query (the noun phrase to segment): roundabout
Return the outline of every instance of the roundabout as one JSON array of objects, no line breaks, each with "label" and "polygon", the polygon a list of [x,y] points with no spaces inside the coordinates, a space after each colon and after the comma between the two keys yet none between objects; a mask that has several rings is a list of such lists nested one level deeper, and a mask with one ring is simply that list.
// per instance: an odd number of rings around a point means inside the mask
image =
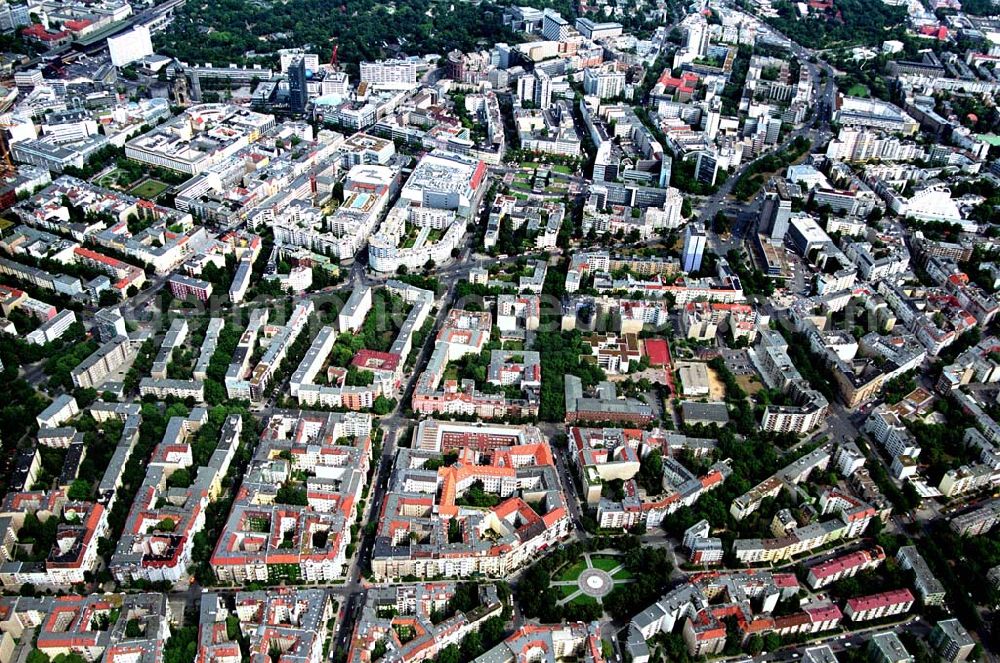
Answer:
[{"label": "roundabout", "polygon": [[594,598],[601,598],[609,593],[614,586],[614,581],[610,575],[605,571],[599,569],[591,568],[581,573],[578,583],[581,592]]},{"label": "roundabout", "polygon": [[631,575],[624,567],[619,557],[615,554],[586,553],[574,563],[567,565],[558,574],[554,574],[552,585],[559,588],[563,596],[559,603],[560,605],[573,602],[593,602],[602,603],[602,599],[612,592],[616,586],[633,582]]}]

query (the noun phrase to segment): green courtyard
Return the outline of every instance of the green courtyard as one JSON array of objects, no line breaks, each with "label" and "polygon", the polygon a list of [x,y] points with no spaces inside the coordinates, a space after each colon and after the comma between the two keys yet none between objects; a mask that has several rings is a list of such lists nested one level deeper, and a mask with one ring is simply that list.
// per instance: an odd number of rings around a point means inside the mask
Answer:
[{"label": "green courtyard", "polygon": [[153,179],[146,179],[128,191],[130,194],[143,199],[153,201],[169,188],[169,184]]},{"label": "green courtyard", "polygon": [[134,180],[129,172],[118,168],[115,168],[110,171],[100,176],[93,180],[96,185],[107,188],[125,188],[130,186]]}]

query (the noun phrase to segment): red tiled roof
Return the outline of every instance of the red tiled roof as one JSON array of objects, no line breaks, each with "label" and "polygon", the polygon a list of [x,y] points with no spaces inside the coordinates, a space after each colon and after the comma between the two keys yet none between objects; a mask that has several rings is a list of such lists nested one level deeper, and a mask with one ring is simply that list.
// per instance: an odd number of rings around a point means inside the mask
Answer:
[{"label": "red tiled roof", "polygon": [[79,20],[69,20],[64,22],[62,26],[71,31],[78,31],[83,29],[91,25],[92,21],[89,19],[83,19]]},{"label": "red tiled roof", "polygon": [[848,600],[847,605],[855,612],[865,612],[882,607],[886,607],[914,601],[914,597],[908,589],[903,588],[882,593],[854,598]]},{"label": "red tiled roof", "polygon": [[378,369],[390,371],[395,370],[398,365],[400,358],[399,354],[363,349],[356,354],[351,363],[355,367],[366,369]]},{"label": "red tiled roof", "polygon": [[55,41],[63,39],[68,35],[65,31],[53,32],[48,32],[45,27],[40,24],[34,24],[22,29],[22,34],[43,41]]}]

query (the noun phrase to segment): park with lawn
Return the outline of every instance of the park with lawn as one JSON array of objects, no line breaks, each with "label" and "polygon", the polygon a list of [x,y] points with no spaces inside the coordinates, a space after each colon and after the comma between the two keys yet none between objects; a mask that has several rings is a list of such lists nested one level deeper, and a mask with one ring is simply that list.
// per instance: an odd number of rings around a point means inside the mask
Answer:
[{"label": "park with lawn", "polygon": [[169,188],[169,185],[156,179],[147,178],[129,190],[129,194],[143,199],[153,201]]},{"label": "park with lawn", "polygon": [[133,174],[128,171],[118,168],[114,168],[100,175],[93,180],[93,183],[99,186],[107,188],[126,188],[131,186],[135,180]]},{"label": "park with lawn", "polygon": [[569,187],[569,181],[563,178],[554,177],[553,173],[564,173],[569,169],[564,166],[540,166],[531,162],[524,162],[521,170],[517,171],[507,182],[513,196],[532,194],[541,196],[556,197],[565,195]]},{"label": "park with lawn", "polygon": [[855,83],[849,87],[847,92],[847,96],[856,97],[870,97],[870,92],[867,86],[859,83]]},{"label": "park with lawn", "polygon": [[627,619],[659,598],[667,588],[673,569],[668,549],[662,546],[644,545],[639,537],[630,535],[613,537],[599,535],[586,542],[577,542],[561,546],[526,570],[517,585],[516,592],[522,612],[526,618],[537,618],[543,623],[557,623],[563,620],[576,621],[591,621],[608,615],[615,619]]},{"label": "park with lawn", "polygon": [[158,179],[140,175],[137,179],[135,171],[116,167],[96,177],[92,182],[101,187],[126,191],[131,195],[145,200],[154,201],[168,189],[170,185]]},{"label": "park with lawn", "polygon": [[624,561],[618,552],[603,552],[601,553],[585,553],[579,558],[553,573],[552,586],[557,587],[562,597],[558,604],[603,604],[602,599],[606,596],[618,585],[633,582],[632,574],[625,568]]}]

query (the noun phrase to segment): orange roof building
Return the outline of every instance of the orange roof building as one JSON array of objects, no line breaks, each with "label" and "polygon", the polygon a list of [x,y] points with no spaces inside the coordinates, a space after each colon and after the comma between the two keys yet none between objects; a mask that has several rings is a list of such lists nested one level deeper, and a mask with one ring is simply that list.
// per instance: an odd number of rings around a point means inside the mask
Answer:
[{"label": "orange roof building", "polygon": [[[418,432],[414,449],[399,449],[390,488],[382,506],[372,563],[373,574],[380,579],[414,575],[418,577],[485,575],[502,577],[569,533],[570,518],[550,447],[534,427],[489,427],[501,438],[526,440],[527,443],[508,446],[483,445],[481,425],[449,422],[443,429],[433,425]],[[470,441],[470,446],[441,448],[445,437],[454,442],[463,438]]]}]

